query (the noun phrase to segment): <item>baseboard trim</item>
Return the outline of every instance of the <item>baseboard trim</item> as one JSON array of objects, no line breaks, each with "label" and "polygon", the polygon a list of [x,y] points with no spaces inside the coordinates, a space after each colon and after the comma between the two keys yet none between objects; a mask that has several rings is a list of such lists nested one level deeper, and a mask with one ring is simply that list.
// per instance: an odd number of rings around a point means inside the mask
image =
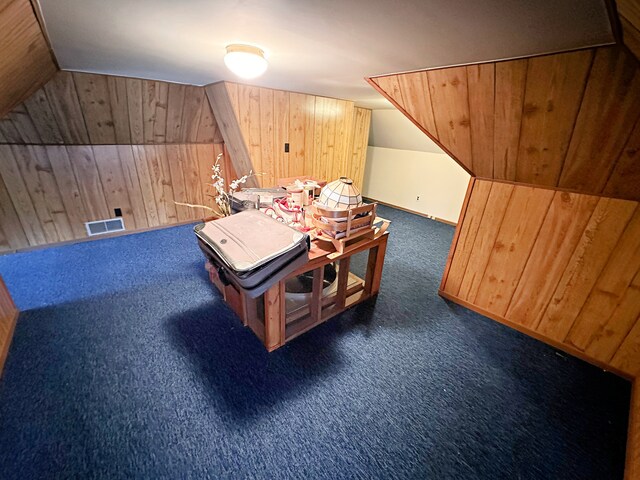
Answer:
[{"label": "baseboard trim", "polygon": [[632,391],[630,404],[624,480],[640,480],[640,377],[634,377],[628,373],[619,370],[587,356],[583,352],[545,337],[531,330],[485,310],[455,296],[449,294],[440,289],[438,293],[441,297],[507,326],[578,358],[606,371],[613,373],[632,382]]},{"label": "baseboard trim", "polygon": [[592,358],[586,355],[581,351],[575,348],[548,338],[536,332],[477,306],[448,293],[440,289],[437,294],[450,301],[498,322],[536,339],[557,349],[565,352],[604,370],[615,374],[627,380],[633,381],[635,376]]},{"label": "baseboard trim", "polygon": [[117,237],[127,235],[142,233],[167,228],[202,222],[202,219],[194,219],[175,223],[133,230],[125,230],[123,231],[76,239],[33,246],[26,247],[0,252],[0,256],[10,254],[27,252],[49,248],[75,244]]},{"label": "baseboard trim", "polygon": [[366,197],[366,199],[379,204],[383,205],[403,211],[410,213],[446,224],[453,226],[457,226],[457,223],[439,217],[431,216],[427,214],[409,209],[396,205],[378,200],[370,197]]}]

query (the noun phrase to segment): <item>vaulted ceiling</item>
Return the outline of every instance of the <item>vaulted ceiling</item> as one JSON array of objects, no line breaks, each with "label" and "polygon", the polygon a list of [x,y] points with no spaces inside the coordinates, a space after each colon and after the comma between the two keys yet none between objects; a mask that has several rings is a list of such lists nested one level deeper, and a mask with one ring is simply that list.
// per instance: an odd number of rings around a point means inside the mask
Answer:
[{"label": "vaulted ceiling", "polygon": [[366,84],[363,77],[441,66],[533,55],[610,43],[613,38],[604,0],[546,0],[511,2],[499,0],[347,0],[135,0],[39,0],[53,49],[62,69],[146,78],[201,85],[223,80],[236,80],[224,67],[222,59],[227,44],[237,42],[255,43],[268,51],[270,67],[265,75],[253,83],[257,85],[355,100],[360,106],[384,107],[386,102]]}]

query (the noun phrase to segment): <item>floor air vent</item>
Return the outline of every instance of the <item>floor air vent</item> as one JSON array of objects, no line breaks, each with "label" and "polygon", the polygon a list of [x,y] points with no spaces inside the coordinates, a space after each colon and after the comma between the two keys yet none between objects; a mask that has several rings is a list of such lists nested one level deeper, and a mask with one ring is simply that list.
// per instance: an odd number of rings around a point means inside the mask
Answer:
[{"label": "floor air vent", "polygon": [[126,230],[125,229],[124,223],[122,218],[113,218],[115,219],[99,220],[100,221],[87,222],[85,223],[87,231],[88,236],[92,236],[115,232]]}]

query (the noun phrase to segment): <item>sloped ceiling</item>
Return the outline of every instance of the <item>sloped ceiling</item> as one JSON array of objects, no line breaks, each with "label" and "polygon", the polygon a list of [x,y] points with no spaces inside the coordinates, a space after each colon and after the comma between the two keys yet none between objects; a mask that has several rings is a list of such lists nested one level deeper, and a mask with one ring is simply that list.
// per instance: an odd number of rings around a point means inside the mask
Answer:
[{"label": "sloped ceiling", "polygon": [[640,63],[624,46],[610,46],[531,58],[430,70],[399,75],[382,76],[370,79],[372,84],[465,169],[478,177],[556,188],[640,201],[640,166],[638,159],[640,136]]},{"label": "sloped ceiling", "polygon": [[4,116],[8,111],[27,97],[53,76],[57,69],[46,41],[29,0],[0,0],[0,43],[2,47],[0,55],[0,117]]},{"label": "sloped ceiling", "polygon": [[263,86],[354,100],[360,105],[378,109],[388,104],[364,82],[364,77],[448,65],[517,57],[609,43],[613,40],[604,0],[547,0],[508,2],[501,0],[347,0],[135,0],[40,0],[44,18],[53,48],[62,69],[119,75],[202,85],[222,80],[237,81],[222,64],[226,44],[237,42],[257,43],[269,53],[270,69],[253,84]]}]

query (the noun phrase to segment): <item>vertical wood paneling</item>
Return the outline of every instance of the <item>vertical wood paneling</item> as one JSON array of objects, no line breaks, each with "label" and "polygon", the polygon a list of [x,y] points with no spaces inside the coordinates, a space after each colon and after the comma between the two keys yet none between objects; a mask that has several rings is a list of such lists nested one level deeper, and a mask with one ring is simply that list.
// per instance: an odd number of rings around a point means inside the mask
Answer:
[{"label": "vertical wood paneling", "polygon": [[143,146],[139,145],[132,147],[133,158],[138,176],[141,195],[143,199],[147,218],[147,223],[149,227],[154,227],[160,225],[158,206],[155,200],[155,195],[152,183],[153,183],[152,177],[147,157],[152,155],[156,155],[156,148],[166,148],[163,146]]},{"label": "vertical wood paneling", "polygon": [[[452,254],[451,265],[443,282],[442,294],[494,318],[599,364],[612,367],[631,376],[636,374],[640,360],[640,209],[637,202],[599,197],[524,186],[517,186],[476,179],[465,213],[458,226],[459,234]],[[497,201],[496,191],[502,193],[501,201]],[[505,189],[512,189],[512,194],[506,195]],[[500,205],[505,213],[496,210]]]},{"label": "vertical wood paneling", "polygon": [[596,53],[584,97],[560,180],[558,186],[587,191],[602,192],[628,138],[631,130],[640,116],[640,71],[637,60],[622,49],[599,49]]},{"label": "vertical wood paneling", "polygon": [[64,143],[69,144],[85,144],[89,143],[89,138],[81,106],[79,100],[73,74],[69,72],[58,72],[44,87],[50,105],[58,127],[62,135]]},{"label": "vertical wood paneling", "polygon": [[[183,164],[183,172],[187,202],[191,204],[202,205],[204,202],[202,195],[202,189],[200,184],[199,165],[197,151],[195,145],[181,145]],[[189,209],[189,219],[202,218],[207,215],[205,211],[201,209]]]},{"label": "vertical wood paneling", "polygon": [[96,164],[99,174],[109,213],[109,218],[115,217],[115,208],[121,208],[123,220],[126,229],[132,229],[141,228],[136,223],[129,197],[118,149],[111,146],[94,146],[93,151]]},{"label": "vertical wood paneling", "polygon": [[107,145],[116,144],[211,143],[222,140],[203,87],[189,86],[146,80],[82,73],[58,72],[53,79],[0,120],[0,143],[31,144],[86,144]]},{"label": "vertical wood paneling", "polygon": [[145,228],[149,226],[147,218],[146,207],[142,192],[141,186],[134,156],[134,150],[138,147],[126,145],[124,146],[117,146],[117,153],[121,161],[123,176],[127,191],[131,207],[132,214],[137,228]]},{"label": "vertical wood paneling", "polygon": [[464,66],[440,70],[432,70],[427,72],[428,80],[431,91],[431,98],[437,133],[437,137],[459,161],[463,163],[473,171],[473,161],[471,144],[470,123],[467,76],[467,72]]},{"label": "vertical wood paneling", "polygon": [[402,101],[401,105],[416,121],[428,131],[436,134],[436,128],[431,101],[431,96],[428,78],[426,72],[416,72],[398,76],[398,87],[403,94],[398,95],[398,102]]},{"label": "vertical wood paneling", "polygon": [[[273,152],[272,156],[275,166],[272,170],[273,174],[270,178],[266,178],[262,181],[267,185],[275,185],[279,178],[294,176],[293,170],[290,164],[291,150],[291,143],[289,137],[290,127],[289,122],[290,100],[290,96],[289,92],[274,90],[274,137]],[[284,147],[285,143],[290,143],[290,151],[286,154]],[[263,158],[270,158],[264,156],[263,154]]]},{"label": "vertical wood paneling", "polygon": [[581,239],[569,262],[547,307],[536,330],[545,335],[557,341],[564,341],[566,336],[608,260],[614,247],[634,212],[637,205],[633,202],[602,198],[597,205]]},{"label": "vertical wood paneling", "polygon": [[[188,198],[185,178],[184,167],[186,162],[184,150],[178,145],[159,146],[158,148],[162,148],[167,150],[167,155],[173,160],[169,163],[171,182],[172,182],[174,198],[176,202],[187,203],[191,203]],[[181,205],[176,205],[176,212],[178,221],[182,222],[191,218],[192,213],[189,207]]]},{"label": "vertical wood paneling", "polygon": [[[260,112],[260,88],[243,85],[239,85],[238,90],[240,121],[240,126],[243,132],[253,167],[253,172],[267,174],[268,161],[263,167],[262,157],[261,138],[261,132],[262,128]],[[256,181],[259,185],[263,185],[262,177],[257,177]],[[263,126],[272,129],[272,124]]]},{"label": "vertical wood paneling", "polygon": [[201,87],[187,86],[185,90],[183,105],[181,130],[178,139],[189,143],[197,143],[198,132],[201,115],[202,106],[204,98],[204,91]]},{"label": "vertical wood paneling", "polygon": [[537,325],[543,312],[581,237],[598,201],[598,197],[560,192],[556,192],[523,272],[516,291],[505,316],[520,324],[531,328]]},{"label": "vertical wood paneling", "polygon": [[129,119],[127,84],[127,80],[123,77],[116,77],[110,76],[106,77],[108,88],[112,120],[114,125],[115,139],[114,143],[121,144],[131,144],[131,129]]},{"label": "vertical wood paneling", "polygon": [[626,337],[616,352],[610,364],[615,367],[634,376],[640,376],[640,321],[636,321],[635,325]]},{"label": "vertical wood paneling", "polygon": [[47,243],[45,235],[24,182],[17,166],[11,147],[4,145],[0,145],[0,173],[19,219],[30,245],[41,245]]},{"label": "vertical wood paneling", "polygon": [[[522,187],[514,190],[505,213],[475,299],[474,304],[491,311],[501,316],[505,314],[517,286],[550,204],[553,197],[553,191],[536,189],[529,187]],[[527,212],[526,216],[521,212]]]},{"label": "vertical wood paneling", "polygon": [[106,76],[80,73],[74,73],[73,76],[81,106],[90,141],[93,144],[112,144],[116,143],[116,137],[113,116],[111,110],[108,84]]},{"label": "vertical wood paneling", "polygon": [[2,247],[3,250],[7,250],[19,248],[25,245],[28,245],[28,241],[15,208],[12,200],[1,177],[0,178],[0,228],[2,228],[5,241]]},{"label": "vertical wood paneling", "polygon": [[476,181],[473,187],[473,202],[469,202],[460,230],[456,246],[455,254],[449,270],[445,285],[445,290],[454,295],[458,296],[468,263],[473,252],[473,248],[482,220],[492,186],[492,182]]},{"label": "vertical wood paneling", "polygon": [[[393,101],[404,108],[410,104],[405,102],[403,96],[403,86],[400,85],[399,77],[403,75],[391,75],[387,76],[374,78],[374,80],[379,86]],[[417,112],[418,106],[412,103],[412,108]],[[407,92],[408,99],[412,93]],[[425,116],[429,114],[425,113],[420,112]],[[409,82],[405,82],[405,86]],[[428,79],[427,84],[428,86]]]},{"label": "vertical wood paneling", "polygon": [[[600,335],[603,328],[624,296],[636,274],[640,269],[640,209],[636,208],[635,214],[627,225],[588,297],[573,324],[566,339],[567,342],[584,351],[596,336]],[[640,304],[637,312],[640,314]]]},{"label": "vertical wood paneling", "polygon": [[[256,182],[262,185],[273,185],[278,178],[307,175],[330,180],[342,175],[353,175],[359,183],[363,175],[367,140],[371,112],[364,111],[358,115],[353,102],[348,101],[229,83],[209,85],[207,91],[235,166],[239,174],[247,173],[250,169],[263,174]],[[284,152],[284,143],[289,143],[289,153]]]},{"label": "vertical wood paneling", "polygon": [[9,111],[17,104],[28,97],[54,75],[57,69],[44,36],[42,32],[29,0],[13,0],[0,2],[0,43],[3,47],[0,57],[0,118]]},{"label": "vertical wood paneling", "polygon": [[474,172],[478,177],[493,178],[494,152],[494,128],[495,114],[494,110],[495,68],[494,64],[481,64],[466,67],[467,71],[469,104],[471,136],[471,142]]},{"label": "vertical wood paneling", "polygon": [[363,160],[366,156],[371,119],[371,110],[356,107],[354,110],[354,126],[352,140],[351,154],[347,153],[348,162],[347,171],[347,176],[351,178],[360,190],[363,186],[363,182],[365,166]]},{"label": "vertical wood paneling", "polygon": [[[175,199],[173,191],[173,185],[171,181],[171,174],[168,154],[166,146],[144,146],[146,163],[149,169],[150,179],[156,206],[159,224],[169,224],[176,223],[178,219],[176,211]],[[171,157],[172,162],[179,162],[178,158]]]},{"label": "vertical wood paneling", "polygon": [[480,287],[482,279],[498,234],[498,230],[507,209],[514,188],[512,185],[495,183],[492,187],[483,213],[482,222],[497,228],[484,228],[479,230],[475,238],[473,245],[473,255],[468,259],[464,277],[460,283],[460,287],[458,296],[467,301],[473,302]]},{"label": "vertical wood paneling", "polygon": [[591,51],[581,51],[565,54],[529,58],[516,176],[516,180],[521,182],[548,185],[556,185],[558,181],[581,102],[586,81],[593,55]]},{"label": "vertical wood paneling", "polygon": [[97,169],[93,152],[90,146],[68,146],[67,150],[72,167],[77,181],[81,196],[83,200],[88,221],[100,220],[112,217],[106,202],[100,177]]},{"label": "vertical wood paneling", "polygon": [[636,125],[618,160],[603,192],[606,195],[621,198],[636,198],[640,199],[640,119]]},{"label": "vertical wood paneling", "polygon": [[[74,237],[64,206],[56,179],[53,172],[46,149],[41,146],[30,146],[25,149],[14,147],[14,151],[25,183],[30,190],[30,195],[35,204],[43,203],[41,209],[43,216],[40,221],[44,224],[51,222],[56,233],[56,237],[61,241],[70,240]],[[47,222],[42,218],[46,216]],[[40,214],[37,207],[36,212]]]},{"label": "vertical wood paneling", "polygon": [[45,196],[45,189],[40,180],[39,172],[42,167],[43,159],[37,157],[31,154],[30,150],[18,148],[12,148],[13,153],[18,173],[24,182],[24,185],[34,208],[37,217],[39,221],[47,243],[57,242],[61,240],[59,236],[48,205],[48,200]]},{"label": "vertical wood paneling", "polygon": [[8,115],[16,130],[19,134],[23,144],[36,144],[41,143],[41,139],[35,126],[35,125],[23,103],[14,108]]},{"label": "vertical wood paneling", "polygon": [[[461,67],[451,67],[368,79],[371,84],[399,107],[407,117],[420,126],[463,167],[479,177],[512,181],[525,184],[557,187],[582,193],[600,194],[640,201],[640,168],[636,159],[640,134],[640,64],[627,50],[619,46],[608,46],[571,52]],[[420,95],[420,74],[425,75],[431,92]],[[431,114],[435,121],[429,126]]]},{"label": "vertical wood paneling", "polygon": [[168,84],[160,82],[144,82],[142,86],[142,97],[144,128],[144,143],[157,143],[162,144],[168,142],[167,137],[167,117],[168,95]]},{"label": "vertical wood paneling", "polygon": [[223,139],[207,97],[205,93],[203,97],[203,101],[197,136],[197,143],[203,143],[207,144],[216,143],[223,143]]},{"label": "vertical wood paneling", "polygon": [[127,113],[129,121],[130,135],[131,143],[136,144],[141,144],[145,142],[144,133],[143,93],[143,83],[141,79],[126,79],[127,101]]},{"label": "vertical wood paneling", "polygon": [[41,88],[23,102],[29,116],[32,120],[35,127],[42,142],[48,144],[60,144],[64,141],[61,133],[55,118],[45,90]]},{"label": "vertical wood paneling", "polygon": [[516,177],[517,162],[519,147],[521,125],[527,74],[528,59],[495,63],[495,95],[494,156],[493,178],[514,181]]},{"label": "vertical wood paneling", "polygon": [[636,323],[640,322],[640,272],[639,270],[620,299],[613,312],[593,334],[590,343],[584,351],[591,356],[606,362],[610,361],[622,343]]},{"label": "vertical wood paneling", "polygon": [[[64,146],[57,147],[47,147],[46,149],[53,173],[60,191],[61,198],[75,238],[83,238],[86,234],[84,223],[88,217],[85,208],[67,150]],[[19,247],[26,246],[24,244]]]},{"label": "vertical wood paneling", "polygon": [[179,141],[182,130],[183,118],[183,107],[185,103],[186,86],[179,84],[169,84],[167,105],[166,128],[166,143],[175,143]]},{"label": "vertical wood paneling", "polygon": [[[258,105],[257,129],[251,129],[252,136],[256,130],[259,134],[260,138],[257,145],[251,145],[250,151],[253,159],[257,149],[259,148],[260,152],[257,157],[261,162],[261,168],[256,172],[262,174],[259,180],[260,184],[264,186],[273,185],[281,169],[281,157],[275,154],[275,129],[276,119],[274,115],[274,90],[262,89],[257,93]],[[254,122],[257,117],[249,116],[250,121]]]}]

